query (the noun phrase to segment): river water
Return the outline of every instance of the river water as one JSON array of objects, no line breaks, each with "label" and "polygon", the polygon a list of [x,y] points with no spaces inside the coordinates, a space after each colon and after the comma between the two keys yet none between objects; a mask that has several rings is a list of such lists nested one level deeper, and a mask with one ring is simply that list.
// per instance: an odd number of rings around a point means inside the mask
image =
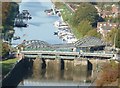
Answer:
[{"label": "river water", "polygon": [[[30,13],[32,17],[32,19],[28,21],[28,25],[30,25],[26,28],[13,28],[15,29],[15,33],[14,36],[18,36],[22,37],[18,40],[13,40],[12,43],[17,44],[19,44],[23,42],[23,40],[40,40],[45,41],[51,44],[55,44],[64,43],[63,41],[56,36],[54,35],[54,31],[58,30],[54,27],[53,23],[58,20],[60,20],[60,17],[56,16],[48,16],[44,11],[44,10],[49,9],[51,9],[52,3],[50,2],[30,2],[27,0],[28,2],[24,2],[20,3],[20,11],[24,10],[28,10]],[[39,69],[39,66],[34,66],[33,71],[33,75],[23,80],[23,86],[82,86],[89,85],[89,82],[88,84],[86,83],[87,75],[87,71],[82,71],[82,70],[74,72],[74,68],[73,68],[69,71],[61,71],[61,70],[57,72],[55,69],[52,69],[56,66],[50,65],[54,67],[48,67],[50,68],[45,70],[47,71],[44,71],[44,69]],[[39,70],[41,70],[40,72],[39,74]],[[22,85],[22,83],[19,84]],[[82,69],[85,67],[81,68]]]},{"label": "river water", "polygon": [[49,9],[53,8],[52,7],[52,3],[50,2],[31,2],[27,1],[29,2],[24,2],[20,3],[20,11],[24,10],[28,10],[30,13],[32,17],[32,19],[28,21],[25,22],[27,22],[29,26],[26,28],[16,28],[15,26],[14,30],[15,28],[15,32],[14,36],[20,36],[21,39],[15,40],[12,41],[13,44],[18,44],[22,43],[23,40],[40,40],[45,41],[51,44],[56,44],[63,43],[63,41],[56,36],[54,35],[54,31],[58,30],[56,29],[58,28],[55,28],[53,24],[54,24],[55,21],[60,20],[60,17],[56,16],[48,16],[44,11],[44,10]]}]

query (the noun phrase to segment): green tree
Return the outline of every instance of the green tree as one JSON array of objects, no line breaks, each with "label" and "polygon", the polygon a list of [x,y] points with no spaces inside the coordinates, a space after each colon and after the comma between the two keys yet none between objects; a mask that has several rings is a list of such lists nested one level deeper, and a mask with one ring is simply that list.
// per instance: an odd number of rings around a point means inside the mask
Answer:
[{"label": "green tree", "polygon": [[99,16],[98,16],[96,8],[91,4],[89,3],[81,3],[77,10],[76,11],[73,17],[73,25],[75,26],[79,24],[82,20],[88,20],[90,23],[91,24],[95,23]]},{"label": "green tree", "polygon": [[105,10],[110,11],[112,10],[112,7],[111,6],[107,6],[105,9]]},{"label": "green tree", "polygon": [[78,26],[78,30],[77,28],[78,32],[81,32],[79,33],[83,36],[82,37],[86,35],[88,31],[92,30],[93,29],[92,26],[91,26],[89,21],[87,20],[83,20],[83,22],[82,20]]},{"label": "green tree", "polygon": [[118,29],[116,35],[116,39],[115,43],[117,48],[120,48],[120,29]]},{"label": "green tree", "polygon": [[2,57],[5,57],[9,54],[10,48],[8,43],[2,43]]},{"label": "green tree", "polygon": [[86,35],[87,36],[96,37],[100,38],[101,36],[101,34],[96,31],[98,30],[94,29],[91,29],[93,30],[88,31]]},{"label": "green tree", "polygon": [[114,40],[115,34],[117,31],[117,29],[112,29],[111,31],[107,33],[105,40],[110,43],[114,44]]},{"label": "green tree", "polygon": [[120,48],[120,29],[112,29],[111,31],[107,33],[106,40],[108,42],[114,45],[115,42],[115,46],[118,48]]},{"label": "green tree", "polygon": [[2,38],[7,41],[11,41],[11,39],[13,36],[14,32],[10,33],[10,31],[14,31],[13,27],[14,25],[14,21],[16,16],[19,11],[19,5],[15,2],[3,2],[2,5],[2,15],[3,13],[2,18],[2,28],[3,26],[2,31]]}]

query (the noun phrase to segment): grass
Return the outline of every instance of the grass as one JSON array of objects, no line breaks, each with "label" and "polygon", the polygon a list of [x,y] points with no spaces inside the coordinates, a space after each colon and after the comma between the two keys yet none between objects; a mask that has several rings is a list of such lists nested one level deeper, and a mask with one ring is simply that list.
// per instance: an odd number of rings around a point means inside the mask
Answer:
[{"label": "grass", "polygon": [[71,11],[66,7],[67,6],[63,4],[60,8],[64,10],[61,12],[61,13],[64,20],[65,22],[66,20],[69,24],[72,17],[72,15],[70,15],[74,13],[71,13]]},{"label": "grass", "polygon": [[60,4],[59,8],[64,10],[60,12],[62,13],[61,14],[64,21],[67,22],[72,30],[71,30],[78,40],[79,39],[82,37],[82,36],[77,29],[77,27],[74,27],[72,24],[72,20],[74,13],[69,9],[68,8],[65,4]]},{"label": "grass", "polygon": [[7,74],[13,67],[14,63],[15,64],[17,60],[17,58],[13,58],[15,59],[4,60],[6,61],[0,61],[0,66],[2,69],[2,74],[3,76]]},{"label": "grass", "polygon": [[4,64],[15,63],[17,60],[17,58],[13,58],[15,59],[3,60],[5,61],[0,61],[0,63]]}]

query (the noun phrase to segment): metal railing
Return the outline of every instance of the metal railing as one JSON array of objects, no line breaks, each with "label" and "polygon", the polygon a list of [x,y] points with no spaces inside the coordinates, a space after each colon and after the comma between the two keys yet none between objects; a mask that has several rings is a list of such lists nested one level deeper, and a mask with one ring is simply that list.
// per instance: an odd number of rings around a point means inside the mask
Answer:
[{"label": "metal railing", "polygon": [[56,56],[60,57],[61,58],[71,58],[72,59],[76,57],[99,57],[110,58],[114,57],[114,54],[112,53],[108,53],[102,52],[98,53],[100,52],[92,52],[94,53],[88,52],[81,52],[83,53],[75,52],[69,52],[65,51],[67,52],[62,51],[64,52],[60,51],[21,51],[21,53],[27,56],[33,57],[32,56],[34,57],[38,55],[40,55],[45,58],[45,57],[48,58],[46,57],[51,58],[56,58]]}]

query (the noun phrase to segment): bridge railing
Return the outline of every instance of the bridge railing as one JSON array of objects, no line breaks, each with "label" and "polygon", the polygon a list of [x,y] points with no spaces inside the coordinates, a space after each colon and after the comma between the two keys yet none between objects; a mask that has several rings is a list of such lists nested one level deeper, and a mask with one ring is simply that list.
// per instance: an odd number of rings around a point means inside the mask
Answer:
[{"label": "bridge railing", "polygon": [[89,57],[105,57],[103,58],[107,57],[105,58],[110,58],[114,57],[114,54],[113,53],[109,53],[101,52],[100,53],[96,52],[91,53],[89,52],[81,52],[83,53],[75,52],[69,52],[55,51],[21,51],[21,53],[28,56],[29,54],[30,56],[30,57],[38,55],[42,55],[40,56],[44,57],[48,58],[46,57],[55,58],[55,56],[57,56],[61,58],[74,58],[72,57],[76,58],[74,57],[80,57],[84,56]]},{"label": "bridge railing", "polygon": [[104,57],[113,57],[114,54],[112,53],[93,53],[83,52],[85,53],[81,53],[81,55],[86,56],[91,56]]},{"label": "bridge railing", "polygon": [[21,51],[21,53],[26,54],[47,54],[60,55],[79,55],[79,52],[68,52],[56,51]]}]

